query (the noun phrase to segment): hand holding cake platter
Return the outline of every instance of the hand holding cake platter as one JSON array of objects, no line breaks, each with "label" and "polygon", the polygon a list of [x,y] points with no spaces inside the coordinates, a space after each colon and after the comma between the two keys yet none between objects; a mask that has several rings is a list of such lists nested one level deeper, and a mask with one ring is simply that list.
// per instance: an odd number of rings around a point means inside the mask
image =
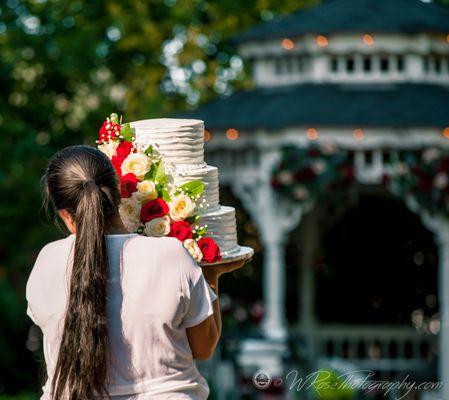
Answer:
[{"label": "hand holding cake platter", "polygon": [[218,168],[207,165],[204,159],[204,122],[200,120],[163,118],[137,121],[123,124],[116,114],[112,114],[104,122],[99,131],[98,148],[109,157],[120,179],[121,196],[120,215],[126,228],[131,232],[149,236],[171,236],[180,240],[195,260],[202,265],[211,265],[249,259],[253,254],[253,248],[238,245],[234,207],[219,205]]}]

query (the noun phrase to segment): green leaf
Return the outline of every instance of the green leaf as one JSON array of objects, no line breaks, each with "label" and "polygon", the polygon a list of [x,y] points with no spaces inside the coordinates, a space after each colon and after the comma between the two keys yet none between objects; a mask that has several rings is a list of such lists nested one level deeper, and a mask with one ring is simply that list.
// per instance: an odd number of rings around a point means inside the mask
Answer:
[{"label": "green leaf", "polygon": [[180,186],[180,190],[181,189],[189,195],[189,197],[196,197],[201,195],[204,191],[205,187],[204,183],[201,180],[198,179],[187,182]]},{"label": "green leaf", "polygon": [[155,188],[159,195],[161,196],[163,186],[160,184],[156,184]]},{"label": "green leaf", "polygon": [[171,198],[168,192],[165,187],[163,188],[162,189],[162,197],[164,201],[169,202],[171,201]]},{"label": "green leaf", "polygon": [[159,183],[165,184],[167,182],[167,178],[165,170],[165,167],[162,161],[159,161],[157,164],[155,172],[155,176],[154,179]]},{"label": "green leaf", "polygon": [[194,215],[196,216],[191,216],[186,218],[185,221],[189,223],[190,225],[194,224],[194,223],[199,221],[200,217],[199,215]]},{"label": "green leaf", "polygon": [[127,124],[122,125],[121,131],[120,133],[124,140],[128,141],[132,141],[135,131],[133,128],[131,128],[129,123],[125,123]]},{"label": "green leaf", "polygon": [[111,112],[110,117],[111,122],[116,123],[117,123],[119,122],[119,118],[117,113],[112,113]]},{"label": "green leaf", "polygon": [[164,201],[169,202],[171,201],[171,198],[168,191],[164,185],[159,183],[156,186],[156,190],[158,194],[158,197],[162,198]]},{"label": "green leaf", "polygon": [[165,184],[167,180],[165,170],[165,168],[162,162],[163,161],[155,161],[151,166],[149,171],[145,174],[144,178],[148,180],[156,181],[159,183]]},{"label": "green leaf", "polygon": [[144,153],[148,156],[150,156],[153,152],[153,146],[151,145],[149,145],[145,151]]},{"label": "green leaf", "polygon": [[202,226],[195,230],[194,235],[195,238],[200,237],[200,236],[203,237],[206,235],[207,231],[207,229],[203,226]]},{"label": "green leaf", "polygon": [[144,175],[144,179],[154,181],[155,177],[155,174],[157,165],[154,163],[153,163],[150,168],[148,172]]}]

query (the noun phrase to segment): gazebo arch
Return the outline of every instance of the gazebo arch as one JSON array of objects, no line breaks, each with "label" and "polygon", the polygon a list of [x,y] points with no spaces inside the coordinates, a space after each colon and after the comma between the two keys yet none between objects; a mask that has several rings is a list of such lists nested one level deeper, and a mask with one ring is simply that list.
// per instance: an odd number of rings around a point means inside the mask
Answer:
[{"label": "gazebo arch", "polygon": [[[320,292],[320,286],[317,280],[317,247],[323,246],[323,233],[328,232],[344,221],[346,217],[359,208],[358,201],[349,201],[347,206],[325,226],[327,216],[332,215],[332,199],[326,199],[325,203],[318,201],[315,208],[303,216],[302,222],[295,233],[296,240],[301,240],[301,248],[300,257],[297,261],[301,276],[298,282],[293,283],[287,279],[287,287],[292,285],[298,288],[301,306],[298,321],[290,329],[294,336],[302,339],[301,343],[306,342],[297,349],[304,352],[309,366],[330,362],[336,357],[345,361],[346,365],[354,370],[359,369],[369,369],[386,375],[390,368],[398,375],[407,371],[431,371],[435,357],[436,336],[432,334],[423,334],[424,330],[417,331],[411,324],[405,325],[403,321],[397,323],[390,319],[379,324],[367,321],[346,320],[337,316],[351,313],[349,308],[338,308],[339,313],[330,313],[335,317],[330,321],[319,321],[316,301]],[[406,221],[411,221],[430,235],[429,240],[434,243],[433,235],[422,224],[419,217],[408,209],[402,201],[391,196],[379,186],[375,187],[369,186],[361,198],[375,200],[377,205],[382,198],[382,203],[393,204],[395,210],[402,212]],[[352,288],[357,286],[358,292],[365,293],[364,288],[373,287],[369,282],[375,271],[365,269],[364,260],[360,258],[360,269],[364,272],[358,272],[358,278],[338,290],[347,295],[353,293],[354,307],[364,299],[359,299]],[[338,300],[334,297],[335,293],[325,293],[321,292],[321,298],[325,298],[324,303],[331,307],[338,305]],[[377,251],[387,257],[391,255],[382,245],[381,239],[376,245]],[[401,290],[401,284],[396,284],[396,295],[403,299],[406,294]],[[328,254],[329,248],[324,242],[325,250],[324,255]],[[360,231],[359,236],[368,239],[364,232]],[[319,264],[326,263],[327,259],[320,258]],[[334,278],[331,285],[338,285],[338,280]],[[371,224],[367,221],[366,229],[371,229]],[[370,254],[366,254],[364,259],[369,261]],[[390,279],[388,275],[384,275],[385,281]],[[363,193],[365,189],[364,184],[360,189]]]},{"label": "gazebo arch", "polygon": [[[285,311],[285,248],[290,232],[299,225],[303,217],[314,208],[314,200],[300,203],[277,193],[273,187],[272,178],[273,171],[282,159],[282,143],[286,142],[285,138],[278,137],[275,144],[269,137],[258,142],[259,151],[242,143],[215,142],[214,146],[210,146],[208,159],[220,167],[222,182],[233,183],[230,187],[240,199],[259,231],[264,250],[264,278],[263,287],[266,312],[262,327],[266,339],[263,344],[259,341],[250,340],[242,344],[241,363],[256,364],[257,354],[264,350],[264,361],[258,366],[271,369],[276,374],[282,374],[282,358],[288,351],[286,343],[289,334]],[[419,215],[426,227],[434,233],[439,250],[439,297],[441,321],[441,330],[439,336],[439,375],[442,382],[448,378],[443,375],[449,370],[449,348],[445,350],[449,345],[449,326],[447,321],[449,305],[449,223],[444,216],[432,216],[409,197],[403,199],[408,208]],[[410,146],[399,146],[390,150],[371,148],[360,148],[359,142],[347,141],[345,148],[354,169],[354,179],[360,184],[381,184],[386,174],[391,174],[395,168],[395,157],[399,152],[408,150]],[[311,142],[298,139],[294,144],[305,149],[309,148]],[[447,145],[438,136],[433,143]],[[267,368],[267,354],[271,360]],[[423,145],[420,152],[427,147]]]}]

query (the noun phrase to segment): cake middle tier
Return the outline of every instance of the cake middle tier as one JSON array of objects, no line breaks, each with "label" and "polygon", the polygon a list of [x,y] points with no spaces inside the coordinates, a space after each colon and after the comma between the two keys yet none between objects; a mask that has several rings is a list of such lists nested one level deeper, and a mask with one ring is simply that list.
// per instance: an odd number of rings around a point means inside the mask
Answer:
[{"label": "cake middle tier", "polygon": [[200,120],[186,119],[160,118],[134,121],[129,124],[135,131],[135,135],[136,143],[145,148],[151,145],[160,153],[164,156],[165,161],[171,163],[179,170],[200,168],[206,165],[204,161],[204,122]]},{"label": "cake middle tier", "polygon": [[206,236],[214,239],[217,243],[223,256],[238,250],[239,248],[237,240],[237,235],[235,214],[235,210],[233,207],[225,206],[221,206],[217,211],[209,212],[201,215],[199,223],[201,225],[207,225],[207,232]]},{"label": "cake middle tier", "polygon": [[180,186],[183,184],[192,180],[199,179],[204,183],[204,191],[198,202],[198,211],[203,214],[207,212],[216,210],[220,207],[219,202],[219,188],[218,171],[217,167],[207,165],[206,167],[190,170],[186,170],[182,171],[176,170],[173,173],[174,182],[176,186]]}]

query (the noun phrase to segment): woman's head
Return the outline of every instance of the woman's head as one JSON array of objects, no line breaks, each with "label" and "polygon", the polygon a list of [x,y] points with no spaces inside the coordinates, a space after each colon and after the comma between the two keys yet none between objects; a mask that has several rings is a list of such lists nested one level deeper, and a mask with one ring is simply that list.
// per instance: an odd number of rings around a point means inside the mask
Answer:
[{"label": "woman's head", "polygon": [[98,194],[103,215],[107,218],[117,214],[120,197],[117,176],[107,156],[94,147],[81,145],[66,148],[55,154],[48,166],[44,179],[45,202],[47,206],[51,203],[54,209],[64,221],[71,232],[75,234],[77,210],[81,212],[83,207],[91,198],[93,194]]},{"label": "woman's head", "polygon": [[65,315],[63,332],[52,384],[52,398],[58,400],[63,397],[72,400],[83,400],[96,395],[106,395],[107,366],[110,360],[106,312],[106,305],[108,282],[108,261],[105,237],[106,226],[118,215],[118,207],[120,200],[118,178],[110,161],[101,151],[89,146],[72,146],[59,151],[50,162],[44,177],[45,192],[48,203],[52,203],[55,209],[75,236],[75,242],[71,275],[69,297]]}]

